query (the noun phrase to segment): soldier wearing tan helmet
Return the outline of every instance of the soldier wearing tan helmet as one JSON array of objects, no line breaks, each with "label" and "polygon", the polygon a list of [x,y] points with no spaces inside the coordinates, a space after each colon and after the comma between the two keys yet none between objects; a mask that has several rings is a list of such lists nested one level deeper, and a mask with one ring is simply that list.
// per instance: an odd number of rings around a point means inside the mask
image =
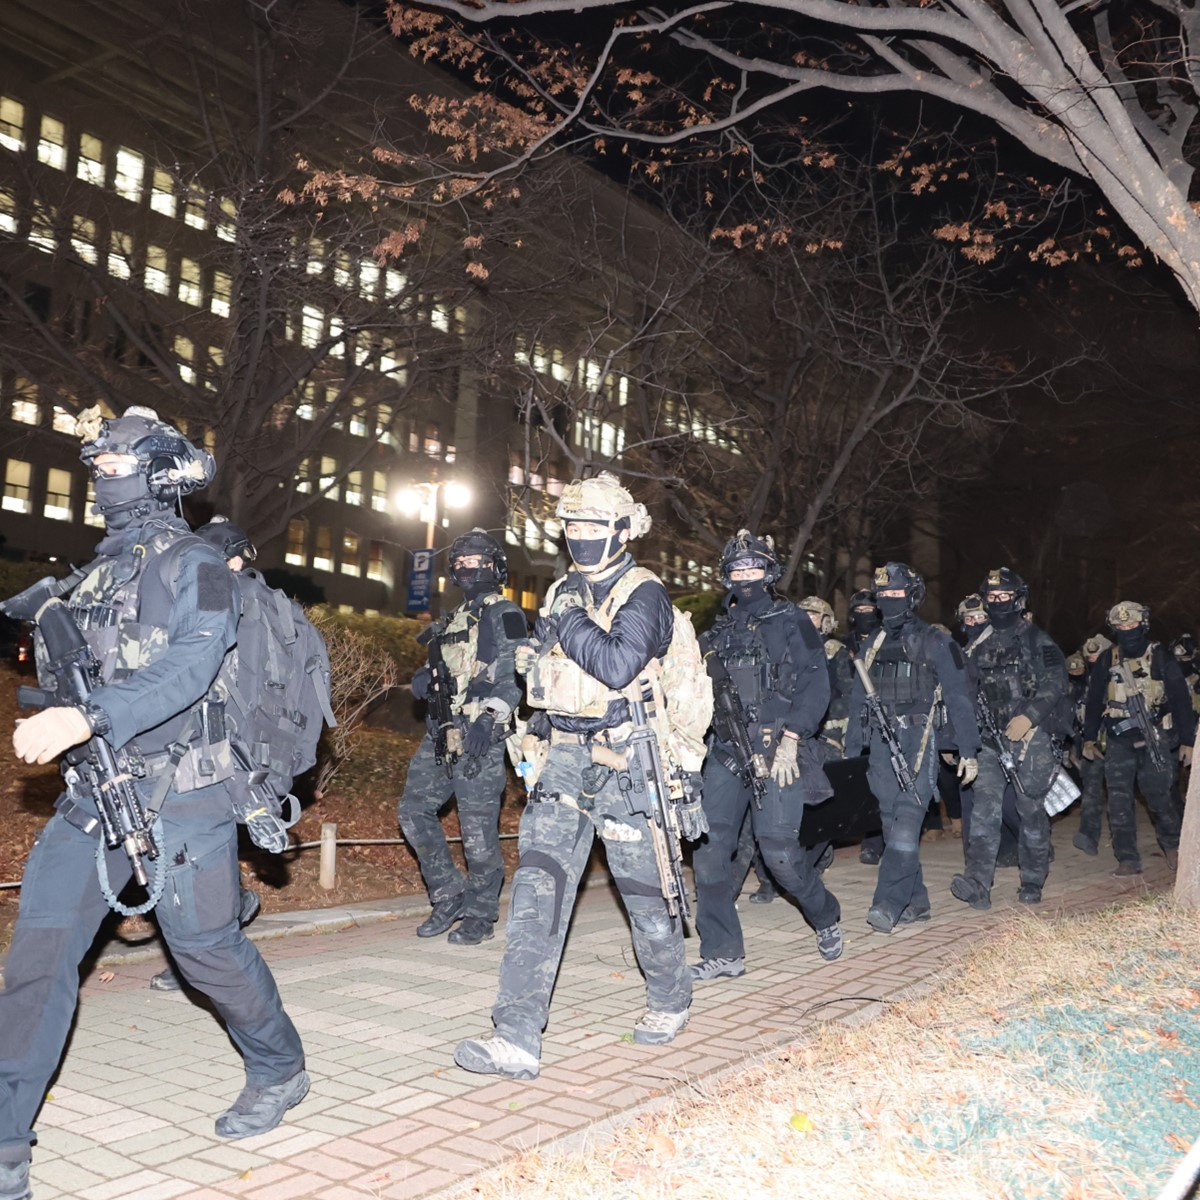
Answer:
[{"label": "soldier wearing tan helmet", "polygon": [[[1179,762],[1190,766],[1195,730],[1195,717],[1182,673],[1169,649],[1149,636],[1150,609],[1137,601],[1120,601],[1108,612],[1107,621],[1117,643],[1099,654],[1088,688],[1085,708],[1083,757],[1103,760],[1114,852],[1119,864],[1114,873],[1121,876],[1141,874],[1142,862],[1136,835],[1135,787],[1142,793],[1154,819],[1157,838],[1170,868],[1177,866],[1181,818],[1172,798]],[[1138,711],[1144,712],[1149,728],[1142,729]]]}]

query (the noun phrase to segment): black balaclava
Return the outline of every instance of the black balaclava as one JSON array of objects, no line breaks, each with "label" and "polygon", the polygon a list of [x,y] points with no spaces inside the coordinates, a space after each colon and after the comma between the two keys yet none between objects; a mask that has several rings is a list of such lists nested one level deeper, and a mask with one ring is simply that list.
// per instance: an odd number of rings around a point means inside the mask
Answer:
[{"label": "black balaclava", "polygon": [[1003,630],[1011,628],[1021,619],[1023,610],[1015,597],[1007,601],[993,601],[985,598],[985,608],[990,623],[999,630]]},{"label": "black balaclava", "polygon": [[171,504],[154,499],[150,492],[146,474],[140,469],[129,475],[118,477],[97,475],[93,481],[96,502],[92,511],[104,519],[107,529],[114,532],[122,530],[135,523],[139,523],[157,511],[171,509]]},{"label": "black balaclava", "polygon": [[602,573],[618,561],[627,550],[620,538],[621,532],[630,528],[629,518],[625,517],[612,522],[608,537],[586,539],[574,538],[564,535],[569,555],[576,567],[585,569],[583,573],[588,574],[587,568],[599,568],[598,573]]},{"label": "black balaclava", "polygon": [[879,629],[882,620],[880,612],[877,608],[860,608],[850,611],[850,623],[855,633],[862,638]]},{"label": "black balaclava", "polygon": [[1129,658],[1138,658],[1145,654],[1149,644],[1149,633],[1142,625],[1128,630],[1115,630],[1115,635],[1122,657]]},{"label": "black balaclava", "polygon": [[456,584],[463,592],[468,601],[473,601],[496,590],[497,582],[494,566],[489,563],[480,567],[457,567],[452,570],[452,576]]},{"label": "black balaclava", "polygon": [[906,595],[902,597],[895,597],[877,596],[876,602],[881,614],[883,626],[890,632],[894,632],[902,628],[906,624],[913,614],[911,599]]}]

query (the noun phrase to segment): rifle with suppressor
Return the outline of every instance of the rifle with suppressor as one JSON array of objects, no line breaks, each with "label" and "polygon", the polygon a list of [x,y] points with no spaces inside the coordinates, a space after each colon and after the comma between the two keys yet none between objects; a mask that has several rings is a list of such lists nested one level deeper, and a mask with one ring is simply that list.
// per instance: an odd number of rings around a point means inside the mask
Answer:
[{"label": "rifle with suppressor", "polygon": [[592,761],[618,770],[621,790],[632,789],[631,800],[642,800],[643,808],[632,808],[647,818],[662,894],[671,917],[681,915],[689,923],[692,918],[683,872],[678,819],[656,735],[648,720],[648,712],[654,701],[649,680],[643,677],[641,681],[642,699],[628,701],[634,728],[624,755],[597,744],[592,744]]},{"label": "rifle with suppressor", "polygon": [[1156,770],[1163,771],[1167,766],[1167,759],[1162,746],[1161,733],[1151,715],[1144,695],[1137,687],[1136,683],[1126,663],[1121,661],[1116,668],[1125,687],[1127,708],[1144,742]]},{"label": "rifle with suppressor", "polygon": [[461,733],[455,722],[451,702],[456,690],[455,681],[445,662],[441,649],[440,638],[444,631],[442,623],[436,622],[418,636],[418,642],[429,646],[428,661],[430,680],[427,696],[427,718],[433,737],[435,763],[444,766],[449,777],[462,752]]},{"label": "rifle with suppressor", "polygon": [[1022,798],[1028,794],[1019,779],[1018,764],[1012,753],[1008,748],[1008,740],[1000,730],[996,716],[981,685],[977,697],[977,711],[981,734],[991,740],[1003,773],[1009,783]]},{"label": "rifle with suppressor", "polygon": [[749,733],[749,723],[734,680],[717,655],[713,654],[708,661],[710,675],[713,681],[713,734],[716,741],[732,749],[736,760],[736,770],[743,783],[752,788],[756,807],[760,808],[770,774],[764,755],[754,750]]},{"label": "rifle with suppressor", "polygon": [[[96,735],[68,752],[65,758],[69,765],[64,777],[70,791],[84,790],[95,802],[106,845],[111,849],[124,848],[138,884],[146,886],[149,879],[142,859],[156,860],[159,852],[133,779],[145,775],[145,765],[122,749],[114,749],[102,736]],[[85,706],[98,681],[100,666],[84,639],[68,607],[55,597],[40,604],[37,625],[45,649],[48,667],[56,679],[55,690],[21,686],[16,696],[21,707]]]},{"label": "rifle with suppressor", "polygon": [[854,666],[863,684],[869,717],[874,720],[889,755],[890,764],[901,790],[920,804],[915,779],[905,757],[900,741],[888,718],[882,702],[862,660],[855,656]]}]

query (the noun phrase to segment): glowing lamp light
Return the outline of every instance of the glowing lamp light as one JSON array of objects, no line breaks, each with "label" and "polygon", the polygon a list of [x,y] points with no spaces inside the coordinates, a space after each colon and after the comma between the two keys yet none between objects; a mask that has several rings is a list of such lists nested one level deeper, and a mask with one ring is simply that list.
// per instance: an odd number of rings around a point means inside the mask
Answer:
[{"label": "glowing lamp light", "polygon": [[471,503],[471,490],[466,484],[451,482],[444,486],[444,498],[447,508],[465,508]]},{"label": "glowing lamp light", "polygon": [[407,487],[396,491],[394,498],[394,505],[398,512],[407,517],[415,517],[420,514],[422,507],[422,497],[416,488]]}]

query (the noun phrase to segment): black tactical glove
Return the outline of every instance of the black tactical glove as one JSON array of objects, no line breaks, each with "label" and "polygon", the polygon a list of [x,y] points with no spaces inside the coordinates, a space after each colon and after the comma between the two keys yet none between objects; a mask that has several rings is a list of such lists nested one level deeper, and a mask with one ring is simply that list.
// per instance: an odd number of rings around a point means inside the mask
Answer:
[{"label": "black tactical glove", "polygon": [[411,685],[413,695],[416,700],[423,700],[427,698],[432,676],[429,667],[422,667],[417,671],[412,680]]},{"label": "black tactical glove", "polygon": [[471,759],[479,760],[485,756],[491,745],[495,719],[494,713],[485,709],[468,727],[464,735],[463,747],[465,756]]},{"label": "black tactical glove", "polygon": [[687,772],[683,774],[684,795],[676,805],[676,813],[682,838],[691,841],[696,841],[709,831],[709,825],[702,806],[702,778],[699,772]]}]

